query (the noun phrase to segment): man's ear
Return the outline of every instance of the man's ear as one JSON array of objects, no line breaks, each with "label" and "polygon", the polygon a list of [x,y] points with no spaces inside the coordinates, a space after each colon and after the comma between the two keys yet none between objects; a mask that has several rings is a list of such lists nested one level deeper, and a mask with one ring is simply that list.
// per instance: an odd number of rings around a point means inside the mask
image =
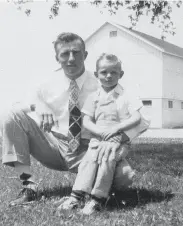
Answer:
[{"label": "man's ear", "polygon": [[122,69],[120,73],[120,78],[122,78],[124,74],[124,71]]},{"label": "man's ear", "polygon": [[86,50],[84,54],[84,59],[86,59],[88,55],[88,52]]},{"label": "man's ear", "polygon": [[95,77],[98,78],[98,73],[96,72],[94,72]]},{"label": "man's ear", "polygon": [[59,61],[57,54],[56,56],[55,54],[55,58],[58,63]]}]

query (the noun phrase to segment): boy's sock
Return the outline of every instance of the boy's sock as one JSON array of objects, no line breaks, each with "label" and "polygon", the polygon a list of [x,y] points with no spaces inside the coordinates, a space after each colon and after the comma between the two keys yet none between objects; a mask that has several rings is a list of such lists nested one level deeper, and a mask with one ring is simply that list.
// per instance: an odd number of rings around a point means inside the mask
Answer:
[{"label": "boy's sock", "polygon": [[100,198],[93,195],[91,195],[91,199],[93,199],[98,202],[98,203],[103,204],[106,202],[107,198],[102,198],[104,197]]},{"label": "boy's sock", "polygon": [[77,190],[73,190],[71,194],[71,197],[73,197],[79,200],[83,200],[85,197],[85,192]]}]

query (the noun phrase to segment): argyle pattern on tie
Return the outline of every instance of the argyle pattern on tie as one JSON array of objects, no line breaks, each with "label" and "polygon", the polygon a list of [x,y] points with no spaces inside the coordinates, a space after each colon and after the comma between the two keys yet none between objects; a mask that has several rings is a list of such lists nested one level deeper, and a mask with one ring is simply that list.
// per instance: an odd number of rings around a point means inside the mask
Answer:
[{"label": "argyle pattern on tie", "polygon": [[69,91],[70,91],[69,100],[69,130],[68,134],[69,144],[69,150],[72,150],[70,151],[75,152],[78,148],[80,144],[81,130],[81,110],[80,112],[78,97],[79,99],[79,93],[80,91],[78,86],[75,80],[71,80]]}]

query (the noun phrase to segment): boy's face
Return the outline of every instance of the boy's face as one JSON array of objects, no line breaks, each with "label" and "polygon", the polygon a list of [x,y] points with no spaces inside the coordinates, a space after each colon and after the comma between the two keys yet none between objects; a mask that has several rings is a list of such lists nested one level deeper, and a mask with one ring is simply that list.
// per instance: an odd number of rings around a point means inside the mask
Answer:
[{"label": "boy's face", "polygon": [[104,59],[99,62],[97,73],[96,71],[96,74],[95,72],[96,78],[97,76],[101,83],[104,88],[110,88],[114,87],[118,84],[118,80],[122,77],[124,72],[121,69],[121,64],[119,63],[110,62],[110,61]]},{"label": "boy's face", "polygon": [[87,56],[87,52],[83,50],[85,49],[80,41],[81,40],[77,40],[67,43],[62,43],[57,45],[56,48],[56,56],[57,60],[61,65],[63,69],[66,76],[71,79],[75,79],[82,75],[82,74],[84,71],[84,62]]}]

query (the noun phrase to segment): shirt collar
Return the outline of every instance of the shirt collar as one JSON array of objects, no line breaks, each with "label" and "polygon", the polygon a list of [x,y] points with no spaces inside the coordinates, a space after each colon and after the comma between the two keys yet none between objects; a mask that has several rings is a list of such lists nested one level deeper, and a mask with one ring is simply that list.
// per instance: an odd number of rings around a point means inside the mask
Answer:
[{"label": "shirt collar", "polygon": [[116,94],[122,95],[124,90],[122,86],[118,83],[117,86],[111,91],[118,93]]},{"label": "shirt collar", "polygon": [[[81,90],[82,87],[84,83],[87,76],[86,69],[85,71],[81,76],[76,79],[76,82],[80,90]],[[63,72],[62,81],[64,85],[64,87],[67,91],[68,90],[70,85],[71,79],[70,79],[66,76],[65,75],[63,71],[61,72]],[[62,70],[60,69],[61,70],[56,70],[58,71]],[[59,76],[61,79],[60,75]]]},{"label": "shirt collar", "polygon": [[[81,90],[82,87],[85,81],[86,77],[86,70],[81,76],[76,79],[76,82],[80,90]],[[64,81],[66,90],[67,89],[69,89],[70,84],[71,80],[72,79],[70,79],[66,76],[64,76]]]},{"label": "shirt collar", "polygon": [[98,95],[103,94],[104,95],[105,94],[107,96],[113,95],[115,93],[119,95],[122,95],[124,90],[123,91],[123,87],[118,83],[116,87],[108,93],[106,93],[102,87],[103,86],[100,87],[98,91]]},{"label": "shirt collar", "polygon": [[86,79],[87,76],[86,69],[83,74],[78,78],[77,77],[76,82],[80,90],[81,90],[82,87]]}]

